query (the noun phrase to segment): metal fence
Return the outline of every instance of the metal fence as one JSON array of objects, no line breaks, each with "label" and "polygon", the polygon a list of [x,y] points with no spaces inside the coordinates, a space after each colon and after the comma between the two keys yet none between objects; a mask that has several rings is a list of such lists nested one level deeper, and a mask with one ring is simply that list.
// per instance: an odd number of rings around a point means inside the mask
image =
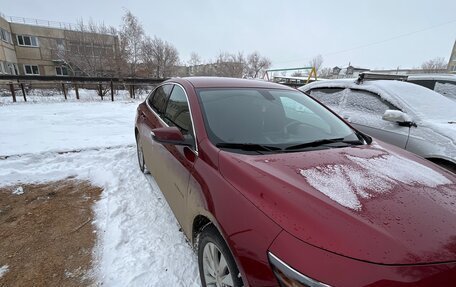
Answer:
[{"label": "metal fence", "polygon": [[17,102],[17,96],[23,95],[22,96],[25,102],[27,101],[27,89],[31,87],[38,88],[57,88],[61,90],[66,101],[68,98],[68,89],[74,89],[77,101],[80,99],[79,90],[82,87],[96,90],[102,101],[106,97],[110,97],[111,101],[114,101],[114,94],[117,89],[128,90],[128,91],[131,98],[136,98],[136,92],[138,88],[148,86],[148,87],[157,85],[167,79],[153,78],[127,78],[105,77],[72,77],[50,76],[35,76],[13,75],[0,75],[0,87],[6,88],[10,91],[13,102]]}]

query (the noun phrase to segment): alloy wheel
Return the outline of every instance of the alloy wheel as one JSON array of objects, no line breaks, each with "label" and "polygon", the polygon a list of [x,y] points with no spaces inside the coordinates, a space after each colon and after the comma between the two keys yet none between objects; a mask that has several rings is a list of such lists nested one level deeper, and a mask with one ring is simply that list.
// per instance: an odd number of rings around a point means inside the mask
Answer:
[{"label": "alloy wheel", "polygon": [[206,286],[211,287],[233,287],[234,285],[233,279],[226,260],[224,256],[215,244],[209,242],[204,246],[203,257],[203,267],[204,275]]}]

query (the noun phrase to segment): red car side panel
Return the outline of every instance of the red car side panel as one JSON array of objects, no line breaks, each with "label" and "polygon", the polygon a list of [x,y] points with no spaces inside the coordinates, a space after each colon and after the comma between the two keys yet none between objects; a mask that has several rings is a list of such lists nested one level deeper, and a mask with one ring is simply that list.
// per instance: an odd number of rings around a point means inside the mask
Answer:
[{"label": "red car side panel", "polygon": [[252,204],[238,191],[229,184],[213,166],[209,159],[218,154],[218,150],[206,141],[202,141],[200,145],[200,155],[195,163],[193,173],[190,180],[188,198],[188,206],[196,206],[200,207],[199,211],[195,211],[189,218],[195,218],[199,214],[205,215],[213,221],[228,244],[237,262],[247,286],[276,286],[277,282],[270,268],[267,256],[267,249],[282,229],[274,223]]}]

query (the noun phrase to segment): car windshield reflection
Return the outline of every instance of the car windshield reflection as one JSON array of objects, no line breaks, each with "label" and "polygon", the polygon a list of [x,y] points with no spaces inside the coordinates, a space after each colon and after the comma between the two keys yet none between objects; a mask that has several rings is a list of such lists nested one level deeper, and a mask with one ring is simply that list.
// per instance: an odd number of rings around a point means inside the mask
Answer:
[{"label": "car windshield reflection", "polygon": [[[363,143],[353,129],[317,102],[300,92],[287,90],[273,89],[231,89],[199,89],[198,94],[202,107],[206,127],[211,141],[219,147],[246,150],[255,150],[274,152],[320,146],[330,147],[326,144],[334,143],[334,139],[339,139],[338,143],[355,144]],[[332,147],[337,147],[342,145],[333,145]]]}]

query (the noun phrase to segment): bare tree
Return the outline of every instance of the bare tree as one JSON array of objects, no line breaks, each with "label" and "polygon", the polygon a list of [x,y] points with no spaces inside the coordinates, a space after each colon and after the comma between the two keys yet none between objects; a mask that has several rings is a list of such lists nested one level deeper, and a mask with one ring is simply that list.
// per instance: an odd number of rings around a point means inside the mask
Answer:
[{"label": "bare tree", "polygon": [[421,70],[422,68],[423,72],[427,73],[444,72],[447,68],[447,63],[446,63],[444,58],[440,57],[436,57],[438,58],[431,59],[427,61],[425,61],[421,66]]},{"label": "bare tree", "polygon": [[123,60],[129,67],[128,72],[128,76],[134,77],[137,74],[138,66],[141,54],[141,44],[144,38],[144,30],[141,24],[137,18],[131,12],[127,10],[125,14],[122,18],[123,23],[120,30],[120,48],[121,56]]},{"label": "bare tree", "polygon": [[192,52],[190,56],[190,60],[188,61],[188,65],[190,66],[194,66],[201,65],[202,61],[200,56],[195,52]]},{"label": "bare tree", "polygon": [[318,73],[318,76],[322,78],[331,78],[332,74],[333,73],[331,68],[327,67],[324,67],[323,69],[322,67]]},{"label": "bare tree", "polygon": [[234,77],[241,78],[245,75],[243,74],[245,67],[245,60],[243,55],[240,51],[236,54],[232,54],[227,52],[220,52],[216,59],[215,63],[213,64],[215,76],[226,77]]},{"label": "bare tree", "polygon": [[179,62],[179,57],[177,49],[173,45],[157,37],[151,38],[146,36],[141,46],[141,58],[149,75],[159,78],[164,78],[169,77],[174,75],[175,68]]},{"label": "bare tree", "polygon": [[207,66],[202,64],[202,62],[201,58],[196,52],[192,52],[190,56],[190,60],[187,62],[188,66],[188,75],[195,76],[199,76],[206,75],[207,71],[206,70]]},{"label": "bare tree", "polygon": [[308,65],[312,67],[314,67],[317,72],[319,71],[323,63],[323,57],[321,55],[317,55],[309,61]]},{"label": "bare tree", "polygon": [[79,20],[75,31],[65,30],[65,40],[56,40],[52,48],[52,55],[60,61],[64,67],[68,68],[73,75],[96,76],[114,76],[118,74],[118,62],[119,58],[118,43],[118,39],[114,28],[105,26],[104,24],[96,24],[90,20],[86,26],[83,20]]},{"label": "bare tree", "polygon": [[252,78],[256,78],[260,76],[260,74],[264,74],[267,69],[271,66],[271,61],[267,58],[262,56],[256,51],[251,54],[247,56],[247,61],[245,66],[246,70],[245,73],[247,77]]},{"label": "bare tree", "polygon": [[293,77],[303,77],[305,76],[303,72],[299,71],[295,71],[297,72],[294,72],[290,75]]}]

